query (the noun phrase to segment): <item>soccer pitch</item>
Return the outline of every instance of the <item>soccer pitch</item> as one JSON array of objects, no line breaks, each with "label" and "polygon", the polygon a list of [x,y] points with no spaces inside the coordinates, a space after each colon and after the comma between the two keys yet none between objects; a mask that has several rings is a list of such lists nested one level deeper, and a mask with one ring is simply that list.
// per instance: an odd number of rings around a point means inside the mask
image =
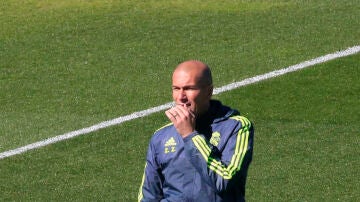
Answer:
[{"label": "soccer pitch", "polygon": [[[205,4],[200,1],[77,1],[5,1],[0,6],[2,28],[0,32],[0,97],[1,101],[0,152],[6,151],[131,113],[170,102],[170,75],[177,63],[187,59],[197,59],[207,62],[213,70],[214,82],[217,87],[295,64],[330,53],[360,44],[359,3],[354,1],[209,1]],[[254,160],[250,168],[247,189],[247,200],[252,201],[336,201],[356,201],[360,199],[358,188],[359,124],[359,74],[360,56],[358,54],[317,65],[307,69],[240,88],[214,96],[229,105],[236,107],[254,122],[256,127]],[[100,201],[135,201],[142,174],[147,145],[153,131],[167,123],[165,116],[160,112],[152,115],[107,128],[79,137],[0,160],[0,201]]]}]

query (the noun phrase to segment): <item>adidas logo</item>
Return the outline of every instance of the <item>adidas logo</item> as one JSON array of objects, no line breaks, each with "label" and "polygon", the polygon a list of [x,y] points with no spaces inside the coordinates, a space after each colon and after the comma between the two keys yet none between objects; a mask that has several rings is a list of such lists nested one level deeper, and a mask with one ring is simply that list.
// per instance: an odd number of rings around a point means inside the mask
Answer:
[{"label": "adidas logo", "polygon": [[171,137],[170,139],[166,141],[165,146],[165,147],[172,146],[176,146],[177,145],[175,140],[174,137]]}]

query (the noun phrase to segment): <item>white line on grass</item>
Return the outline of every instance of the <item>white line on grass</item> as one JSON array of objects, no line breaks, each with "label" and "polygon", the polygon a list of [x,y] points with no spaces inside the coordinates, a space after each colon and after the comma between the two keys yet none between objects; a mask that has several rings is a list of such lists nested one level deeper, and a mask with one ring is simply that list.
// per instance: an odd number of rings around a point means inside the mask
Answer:
[{"label": "white line on grass", "polygon": [[[119,117],[114,119],[102,122],[89,127],[84,128],[40,141],[21,147],[11,150],[0,153],[0,159],[12,156],[23,153],[27,151],[42,147],[51,144],[68,139],[93,132],[103,128],[105,128],[138,118],[144,117],[157,112],[167,109],[171,107],[173,103],[170,102],[165,104],[155,107],[133,113],[128,115]],[[316,58],[291,66],[285,68],[249,78],[220,87],[214,89],[214,94],[219,94],[223,92],[229,91],[240,87],[285,74],[309,67],[318,64],[326,62],[334,59],[343,57],[355,54],[360,52],[360,45],[343,50]]]}]

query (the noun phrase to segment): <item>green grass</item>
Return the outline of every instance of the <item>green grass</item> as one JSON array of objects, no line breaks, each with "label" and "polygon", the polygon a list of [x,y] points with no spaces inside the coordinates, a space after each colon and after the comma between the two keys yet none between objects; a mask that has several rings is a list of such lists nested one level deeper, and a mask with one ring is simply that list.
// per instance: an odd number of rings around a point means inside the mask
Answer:
[{"label": "green grass", "polygon": [[[360,76],[357,67],[360,55],[357,55],[316,66],[312,68],[273,79],[222,94],[218,96],[224,103],[235,106],[254,121],[256,129],[254,160],[249,173],[247,195],[249,201],[336,201],[356,201],[360,196],[356,190],[359,185],[357,172],[359,151],[357,147],[360,121],[357,103],[360,96],[353,94],[360,89],[358,82],[352,82]],[[21,155],[5,159],[0,162],[2,169],[0,176],[4,183],[0,185],[3,200],[74,200],[135,201],[142,172],[147,144],[152,132],[157,128],[167,122],[162,112],[150,116],[129,122],[64,142],[59,143]]]},{"label": "green grass", "polygon": [[[192,58],[203,60],[212,67],[216,87],[256,75],[291,65],[329,53],[360,44],[360,30],[358,23],[360,6],[357,1],[214,1],[205,4],[201,1],[98,1],[60,1],[10,0],[0,3],[0,104],[0,152],[95,124],[99,122],[165,103],[170,101],[170,75],[176,63]],[[276,78],[215,96],[240,110],[256,123],[256,137],[254,159],[249,175],[248,188],[248,201],[336,201],[355,201],[360,198],[355,189],[359,187],[357,169],[359,122],[359,54],[320,65],[313,68]],[[152,132],[167,121],[161,112],[150,116],[98,131],[87,135],[32,151],[25,154],[0,160],[0,201],[94,200],[135,201],[148,142]]]},{"label": "green grass", "polygon": [[[237,105],[253,118],[257,126],[255,144],[254,160],[249,173],[248,193],[250,201],[356,201],[360,199],[360,194],[356,191],[359,187],[358,172],[359,163],[357,159],[360,153],[358,149],[360,131],[357,127],[360,123],[359,103],[360,95],[356,92],[360,91],[360,84],[356,81],[360,74],[358,70],[360,55],[358,55],[326,63],[300,72],[294,73],[224,94],[221,98],[230,104]],[[236,104],[233,98],[238,98],[240,103]]]},{"label": "green grass", "polygon": [[357,22],[359,6],[356,1],[328,2],[323,1],[307,3],[274,1],[238,2],[227,1],[204,4],[198,1],[177,1],[170,4],[166,1],[146,2],[134,1],[39,1],[3,1],[0,8],[2,14],[0,18],[4,28],[0,32],[0,54],[1,58],[0,73],[1,123],[0,150],[6,150],[49,137],[91,125],[102,121],[164,103],[169,101],[170,93],[168,86],[172,69],[178,62],[191,58],[204,60],[213,67],[215,84],[219,86],[251,76],[290,65],[315,57],[360,43],[360,30]]}]

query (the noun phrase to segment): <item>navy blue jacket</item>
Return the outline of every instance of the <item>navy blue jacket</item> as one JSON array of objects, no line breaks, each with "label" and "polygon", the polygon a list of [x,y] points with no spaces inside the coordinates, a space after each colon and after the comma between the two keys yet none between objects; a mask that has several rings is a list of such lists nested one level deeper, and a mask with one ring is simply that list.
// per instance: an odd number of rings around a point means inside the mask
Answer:
[{"label": "navy blue jacket", "polygon": [[139,201],[167,201],[171,202],[184,201],[204,202],[221,201],[245,201],[245,185],[248,167],[252,159],[253,141],[254,132],[253,125],[247,118],[240,116],[238,112],[223,105],[218,101],[212,100],[208,113],[197,120],[195,132],[183,139],[177,132],[173,125],[169,124],[157,130],[151,139],[148,149],[144,175],[139,192]]}]

